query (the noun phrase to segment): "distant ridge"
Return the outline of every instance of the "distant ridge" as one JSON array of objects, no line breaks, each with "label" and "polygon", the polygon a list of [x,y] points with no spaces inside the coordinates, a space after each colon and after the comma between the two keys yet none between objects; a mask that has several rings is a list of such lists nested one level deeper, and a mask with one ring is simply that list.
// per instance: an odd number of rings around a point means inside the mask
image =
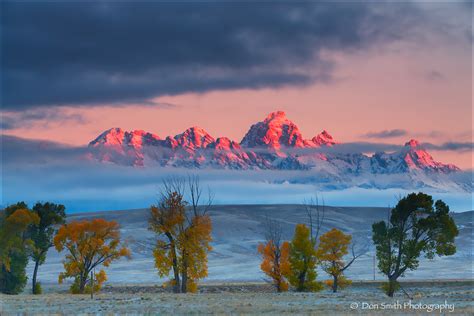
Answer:
[{"label": "distant ridge", "polygon": [[391,154],[377,153],[371,157],[356,153],[350,155],[319,153],[309,150],[298,153],[297,149],[306,149],[336,146],[340,144],[325,130],[310,139],[304,139],[296,124],[287,118],[286,113],[281,110],[269,114],[263,121],[253,124],[240,142],[238,143],[226,137],[215,138],[202,128],[197,126],[190,127],[182,133],[162,139],[157,135],[140,130],[124,131],[119,128],[112,128],[104,132],[89,144],[91,158],[99,161],[131,166],[140,166],[153,165],[195,168],[256,169],[303,170],[326,164],[354,173],[368,172],[373,174],[404,173],[416,170],[446,174],[460,170],[456,166],[435,161],[429,153],[421,147],[418,141],[412,139],[399,151]]}]

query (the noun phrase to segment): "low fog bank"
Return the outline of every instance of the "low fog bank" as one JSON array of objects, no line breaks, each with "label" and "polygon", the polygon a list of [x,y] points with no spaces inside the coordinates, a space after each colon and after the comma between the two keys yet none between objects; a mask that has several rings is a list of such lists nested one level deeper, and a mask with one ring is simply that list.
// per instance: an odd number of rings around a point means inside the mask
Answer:
[{"label": "low fog bank", "polygon": [[[398,196],[414,191],[422,191],[433,195],[435,199],[444,199],[454,212],[472,210],[473,206],[471,192],[460,192],[426,188],[417,188],[412,190],[389,187],[382,189],[340,186],[331,188],[310,171],[267,171],[197,170],[170,168],[134,168],[112,165],[81,162],[73,167],[69,164],[46,164],[24,165],[7,164],[2,167],[2,207],[21,200],[31,204],[40,201],[53,201],[66,205],[68,213],[141,208],[145,208],[156,202],[157,194],[162,180],[167,177],[194,174],[199,176],[203,185],[209,187],[215,195],[214,204],[273,204],[300,203],[317,193],[325,199],[326,205],[339,206],[375,206],[384,207],[396,205]],[[382,180],[390,184],[391,177]],[[310,179],[305,182],[300,179]]]}]

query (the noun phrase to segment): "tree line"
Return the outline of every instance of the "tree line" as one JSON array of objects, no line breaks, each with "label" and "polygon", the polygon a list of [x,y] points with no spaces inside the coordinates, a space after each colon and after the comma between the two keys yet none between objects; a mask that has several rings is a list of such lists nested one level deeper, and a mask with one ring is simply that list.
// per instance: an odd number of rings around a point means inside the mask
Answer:
[{"label": "tree line", "polygon": [[[296,224],[292,241],[282,241],[283,228],[278,221],[267,216],[265,220],[265,243],[259,244],[258,251],[262,256],[261,270],[269,277],[277,292],[288,291],[290,284],[297,292],[316,292],[322,290],[325,283],[334,293],[352,283],[343,274],[362,253],[356,255],[353,244],[352,251],[352,258],[346,263],[343,258],[349,253],[349,246],[352,240],[352,236],[344,233],[340,230],[333,228],[318,238],[325,216],[325,206],[318,203],[305,203],[309,225],[302,223]],[[332,278],[323,282],[317,281],[317,268],[318,264]]]},{"label": "tree line", "polygon": [[[58,252],[65,252],[63,263],[64,271],[59,273],[58,283],[68,278],[72,279],[71,293],[97,293],[107,278],[104,268],[120,258],[131,258],[130,250],[120,237],[120,228],[117,222],[96,218],[66,222],[65,206],[48,202],[35,204],[31,209],[23,201],[0,210],[0,293],[17,294],[22,292],[27,282],[26,267],[30,259],[34,264],[31,293],[38,294],[42,293],[41,285],[37,278],[39,268],[45,261],[49,249],[54,246]],[[326,285],[335,292],[349,285],[351,281],[345,277],[345,272],[362,253],[356,254],[352,236],[334,228],[320,235],[325,217],[325,204],[312,200],[305,204],[308,221],[296,225],[292,240],[283,240],[283,231],[280,222],[269,217],[264,220],[263,229],[265,242],[258,245],[258,252],[263,257],[260,267],[278,292],[287,291],[291,286],[297,291],[312,292],[319,291]],[[149,229],[157,236],[153,249],[155,267],[160,277],[171,277],[164,285],[172,288],[175,293],[197,292],[198,281],[208,275],[208,254],[212,249],[212,222],[208,212],[212,205],[213,197],[209,189],[204,190],[197,177],[192,177],[165,179],[160,190],[157,204],[151,206],[149,210]],[[423,193],[412,193],[400,199],[395,207],[390,210],[387,220],[372,224],[372,239],[375,246],[379,271],[388,278],[382,288],[388,296],[393,296],[400,286],[397,280],[410,270],[416,270],[422,253],[429,258],[436,256],[451,255],[456,252],[454,241],[458,231],[447,205],[441,200],[434,202],[431,196]],[[317,281],[317,270],[318,265],[331,277],[328,281]]]},{"label": "tree line", "polygon": [[[335,228],[318,237],[325,216],[324,205],[310,203],[306,205],[309,227],[304,222],[296,225],[293,239],[289,241],[282,241],[282,228],[278,221],[267,218],[265,228],[265,243],[259,245],[258,250],[262,257],[261,270],[268,276],[278,292],[287,291],[290,285],[294,287],[296,291],[320,291],[323,287],[323,282],[317,282],[317,264],[332,278],[324,282],[334,292],[352,283],[345,277],[344,273],[361,254],[356,254],[352,246],[352,258],[347,263],[345,260],[352,237]],[[375,246],[379,271],[387,277],[387,282],[382,285],[383,291],[391,298],[400,287],[399,278],[404,276],[406,271],[412,271],[418,268],[420,255],[424,254],[427,258],[432,259],[436,256],[447,256],[455,254],[456,248],[454,241],[459,232],[455,223],[450,213],[448,205],[441,200],[434,202],[431,196],[421,192],[409,194],[399,200],[396,206],[390,210],[387,220],[373,223],[372,228],[372,240]]]}]

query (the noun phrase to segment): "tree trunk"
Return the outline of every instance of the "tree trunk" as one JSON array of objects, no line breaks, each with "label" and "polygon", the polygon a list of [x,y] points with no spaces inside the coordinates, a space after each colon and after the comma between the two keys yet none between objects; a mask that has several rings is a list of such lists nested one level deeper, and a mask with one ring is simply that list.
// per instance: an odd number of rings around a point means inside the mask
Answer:
[{"label": "tree trunk", "polygon": [[35,260],[35,265],[32,280],[32,293],[35,294],[40,294],[36,292],[37,274],[39,266],[39,260]]},{"label": "tree trunk", "polygon": [[87,279],[87,271],[82,273],[81,273],[80,277],[79,292],[81,294],[83,294],[85,291],[85,287]]},{"label": "tree trunk", "polygon": [[305,290],[305,279],[306,271],[304,271],[300,273],[298,279],[299,280],[298,285],[297,291],[301,292]]},{"label": "tree trunk", "polygon": [[180,293],[180,289],[181,289],[179,270],[177,258],[174,242],[171,245],[172,249],[173,261],[172,259],[173,264],[174,282],[173,292],[176,293]]},{"label": "tree trunk", "polygon": [[176,293],[180,293],[181,288],[181,284],[180,279],[179,270],[177,266],[177,260],[175,259],[173,259],[173,263],[174,281],[173,292]]},{"label": "tree trunk", "polygon": [[0,264],[1,270],[0,275],[1,273],[1,276],[0,281],[1,279],[0,288],[0,292],[6,294],[7,292],[7,271],[4,265],[5,264]]},{"label": "tree trunk", "polygon": [[337,275],[333,275],[333,285],[332,287],[333,293],[336,293],[338,288],[338,277]]},{"label": "tree trunk", "polygon": [[187,293],[187,274],[185,274],[182,276],[181,289],[181,293]]},{"label": "tree trunk", "polygon": [[178,263],[177,255],[176,251],[176,247],[174,239],[170,233],[166,233],[166,235],[170,243],[170,247],[172,256],[172,265],[174,276],[174,281],[173,292],[176,293],[180,293],[180,288],[181,290],[180,283],[180,279]]},{"label": "tree trunk", "polygon": [[186,251],[183,251],[182,264],[182,270],[181,274],[182,280],[181,289],[181,293],[187,293],[188,274],[188,259]]},{"label": "tree trunk", "polygon": [[93,299],[94,289],[94,276],[92,271],[92,269],[90,273],[91,281],[91,299]]},{"label": "tree trunk", "polygon": [[389,278],[389,287],[387,293],[387,294],[389,297],[393,297],[394,295],[396,284],[396,279]]}]

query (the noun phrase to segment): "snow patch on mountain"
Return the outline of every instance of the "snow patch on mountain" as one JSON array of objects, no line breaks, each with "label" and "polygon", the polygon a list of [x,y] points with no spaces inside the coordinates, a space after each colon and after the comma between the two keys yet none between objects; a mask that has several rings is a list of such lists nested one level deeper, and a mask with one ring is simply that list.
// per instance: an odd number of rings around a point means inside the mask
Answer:
[{"label": "snow patch on mountain", "polygon": [[[98,161],[138,167],[151,166],[163,166],[191,168],[208,168],[246,170],[311,170],[310,179],[300,178],[295,181],[325,182],[329,188],[339,188],[357,186],[366,188],[409,187],[437,187],[441,186],[471,188],[473,183],[454,182],[442,176],[461,171],[456,166],[435,161],[417,140],[411,139],[400,150],[390,153],[378,152],[370,156],[360,153],[340,153],[336,150],[330,151],[339,144],[325,129],[310,140],[304,139],[297,125],[287,118],[285,112],[279,111],[269,114],[264,120],[252,125],[242,140],[240,144],[226,137],[214,138],[202,128],[194,126],[177,135],[162,139],[157,135],[140,130],[130,131],[114,128],[105,131],[89,144],[90,153],[89,157]],[[382,175],[400,175],[398,181],[379,181]],[[324,147],[330,150],[321,151]]]}]

